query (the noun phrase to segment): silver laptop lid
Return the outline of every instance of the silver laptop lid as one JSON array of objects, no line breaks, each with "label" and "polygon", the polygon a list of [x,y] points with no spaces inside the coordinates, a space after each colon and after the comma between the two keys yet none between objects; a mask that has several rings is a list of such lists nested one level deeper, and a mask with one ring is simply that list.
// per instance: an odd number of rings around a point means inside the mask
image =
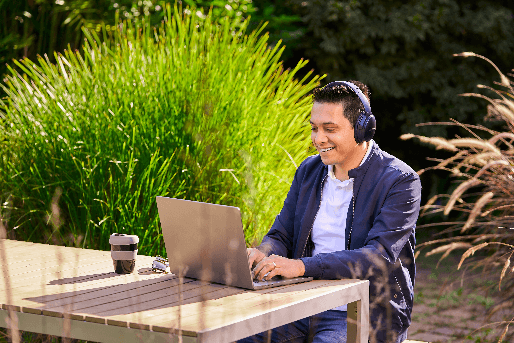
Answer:
[{"label": "silver laptop lid", "polygon": [[226,206],[157,196],[156,198],[163,236],[171,272],[177,275],[182,271],[182,276],[213,282],[250,289],[254,288],[248,262],[240,212],[238,207]]}]

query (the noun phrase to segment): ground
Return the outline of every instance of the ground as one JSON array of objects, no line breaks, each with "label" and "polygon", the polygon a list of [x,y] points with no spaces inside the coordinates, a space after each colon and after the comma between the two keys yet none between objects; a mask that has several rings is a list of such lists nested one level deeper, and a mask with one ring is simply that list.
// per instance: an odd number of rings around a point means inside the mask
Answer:
[{"label": "ground", "polygon": [[438,268],[435,268],[440,255],[436,256],[424,257],[424,253],[416,259],[417,268],[413,314],[408,339],[435,342],[497,342],[494,338],[494,330],[498,333],[502,331],[505,326],[489,325],[504,319],[513,312],[510,308],[496,313],[491,318],[487,318],[486,310],[499,303],[498,292],[485,291],[482,287],[488,285],[495,285],[494,289],[498,290],[499,272],[495,279],[488,279],[478,270],[457,270],[461,254],[456,253],[442,261]]}]

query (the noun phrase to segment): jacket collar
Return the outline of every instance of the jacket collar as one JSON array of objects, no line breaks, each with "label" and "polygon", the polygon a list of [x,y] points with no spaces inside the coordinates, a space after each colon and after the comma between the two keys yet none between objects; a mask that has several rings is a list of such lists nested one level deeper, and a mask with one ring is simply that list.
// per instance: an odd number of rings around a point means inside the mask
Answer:
[{"label": "jacket collar", "polygon": [[369,168],[373,163],[373,162],[377,157],[379,155],[380,149],[377,143],[374,140],[373,143],[372,150],[366,159],[361,165],[356,168],[349,170],[348,174],[350,178],[354,178],[354,188],[353,192],[355,197],[357,195],[361,184],[364,177]]},{"label": "jacket collar", "polygon": [[377,154],[379,149],[378,145],[374,140],[373,142],[372,149],[369,155],[367,156],[366,160],[357,167],[348,171],[349,178],[350,177],[355,178],[364,173],[369,167],[373,158],[374,157],[372,156]]}]

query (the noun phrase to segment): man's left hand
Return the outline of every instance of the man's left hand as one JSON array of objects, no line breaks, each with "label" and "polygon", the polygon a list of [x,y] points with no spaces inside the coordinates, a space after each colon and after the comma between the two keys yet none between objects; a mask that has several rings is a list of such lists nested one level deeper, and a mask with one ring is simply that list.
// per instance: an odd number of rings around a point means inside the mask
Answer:
[{"label": "man's left hand", "polygon": [[268,280],[277,275],[280,275],[286,278],[292,278],[296,277],[303,276],[305,272],[305,267],[304,263],[300,260],[295,260],[276,255],[269,255],[271,256],[262,259],[256,266],[253,271],[256,279],[261,280]]}]

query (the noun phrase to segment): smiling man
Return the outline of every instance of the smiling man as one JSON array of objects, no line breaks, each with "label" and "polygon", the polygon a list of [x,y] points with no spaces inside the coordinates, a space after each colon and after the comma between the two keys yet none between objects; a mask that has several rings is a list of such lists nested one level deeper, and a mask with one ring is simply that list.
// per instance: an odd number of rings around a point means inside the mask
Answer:
[{"label": "smiling man", "polygon": [[[415,228],[420,206],[421,188],[419,177],[408,165],[380,149],[372,139],[375,131],[375,118],[370,111],[368,87],[357,81],[336,81],[314,91],[311,118],[311,139],[319,154],[307,158],[298,168],[282,209],[259,247],[248,249],[249,263],[258,279],[269,279],[276,275],[285,277],[310,276],[319,279],[357,278],[370,280],[370,342],[401,342],[406,339],[413,305]],[[272,330],[270,342],[346,342],[346,305]],[[267,342],[268,332],[249,338],[243,342]]]}]

